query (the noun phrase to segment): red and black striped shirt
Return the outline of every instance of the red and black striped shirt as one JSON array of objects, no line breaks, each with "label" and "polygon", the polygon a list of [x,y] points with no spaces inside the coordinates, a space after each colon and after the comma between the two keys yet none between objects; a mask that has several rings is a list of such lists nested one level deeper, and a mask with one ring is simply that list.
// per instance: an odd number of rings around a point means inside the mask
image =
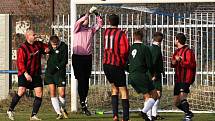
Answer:
[{"label": "red and black striped shirt", "polygon": [[177,63],[173,65],[172,63],[171,65],[174,69],[175,67],[175,72],[176,78],[175,82],[178,83],[182,82],[185,83],[191,84],[193,83],[195,79],[196,69],[196,63],[195,56],[192,50],[188,48],[188,46],[186,45],[181,48],[177,49],[174,53],[172,57],[172,61],[173,60],[177,59],[174,57],[177,56],[175,55],[180,56],[183,58],[178,62],[177,60]]},{"label": "red and black striped shirt", "polygon": [[17,52],[17,62],[18,72],[18,76],[22,75],[24,72],[28,72],[31,76],[40,75],[41,73],[41,54],[44,54],[44,50],[49,47],[48,46],[48,45],[43,43],[39,41],[36,41],[32,44],[30,44],[26,41],[25,43],[21,44]]},{"label": "red and black striped shirt", "polygon": [[123,66],[125,65],[128,58],[129,47],[129,43],[125,33],[121,30],[118,28],[107,28],[104,33],[104,49],[103,64],[106,64],[118,66]]}]

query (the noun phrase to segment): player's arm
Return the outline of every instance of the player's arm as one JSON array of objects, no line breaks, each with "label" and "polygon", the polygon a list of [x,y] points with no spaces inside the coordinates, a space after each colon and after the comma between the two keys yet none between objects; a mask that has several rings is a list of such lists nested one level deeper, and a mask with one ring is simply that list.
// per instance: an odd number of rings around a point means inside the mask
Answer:
[{"label": "player's arm", "polygon": [[49,53],[50,50],[48,44],[44,43],[41,42],[42,54],[46,54]]},{"label": "player's arm", "polygon": [[103,25],[103,20],[101,16],[99,15],[96,16],[97,22],[92,28],[93,29],[93,33],[94,33],[100,29]]},{"label": "player's arm", "polygon": [[129,48],[129,42],[124,32],[122,32],[122,36],[120,40],[120,47],[119,45],[120,51],[120,57],[124,59],[124,60],[128,60]]},{"label": "player's arm", "polygon": [[[152,55],[152,59],[153,69],[158,68],[156,67],[158,63],[160,60],[160,55],[158,54],[160,54],[158,49],[156,48],[153,49],[152,45],[150,49],[152,50],[150,51]],[[157,72],[155,70],[153,75],[152,73],[152,76],[154,76],[154,80],[155,80],[157,76]]]},{"label": "player's arm", "polygon": [[[191,51],[193,50],[188,50],[188,51],[184,53],[187,54],[183,57],[181,57],[181,59],[180,63],[182,67],[187,68],[192,68],[190,69],[196,68],[196,61],[191,60],[196,58],[195,57],[195,56],[193,52]],[[186,59],[184,58],[186,55]]]},{"label": "player's arm", "polygon": [[171,67],[174,68],[175,68],[177,63],[176,58],[177,52],[175,52],[172,57],[171,60]]},{"label": "player's arm", "polygon": [[31,81],[32,81],[32,79],[30,75],[28,74],[26,65],[25,64],[26,62],[24,61],[28,59],[26,59],[27,57],[27,56],[22,48],[19,48],[17,52],[17,63],[18,71],[22,73],[23,75],[24,73],[24,75],[26,79],[26,80]]},{"label": "player's arm", "polygon": [[25,59],[27,56],[22,48],[19,48],[17,52],[17,63],[18,71],[24,74],[26,71],[27,73],[27,68],[25,64]]},{"label": "player's arm", "polygon": [[152,55],[150,50],[149,47],[145,46],[144,50],[142,51],[144,52],[146,65],[149,70],[149,71],[153,76],[154,74],[154,72],[152,60]]},{"label": "player's arm", "polygon": [[88,19],[89,15],[89,13],[86,13],[85,16],[81,17],[80,19],[76,21],[74,28],[74,32],[76,33],[80,30],[81,26],[84,22],[84,21]]},{"label": "player's arm", "polygon": [[56,66],[58,70],[63,69],[65,68],[68,62],[68,47],[65,43],[65,45],[63,49],[62,56],[63,60],[62,58],[61,62],[59,62]]}]

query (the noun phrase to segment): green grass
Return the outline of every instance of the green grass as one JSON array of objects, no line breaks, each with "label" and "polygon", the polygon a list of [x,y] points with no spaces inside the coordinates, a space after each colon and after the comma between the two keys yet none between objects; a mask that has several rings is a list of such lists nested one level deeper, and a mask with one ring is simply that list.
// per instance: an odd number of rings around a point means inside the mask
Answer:
[{"label": "green grass", "polygon": [[[89,117],[86,116],[81,114],[70,114],[70,119],[63,119],[60,121],[112,121],[111,115],[93,115]],[[161,121],[182,121],[183,115],[182,113],[161,113],[162,116],[166,118],[165,119]],[[194,116],[193,121],[215,121],[215,114],[195,114],[195,118]],[[39,113],[38,116],[44,120],[47,121],[55,121],[56,116],[54,112],[49,112],[45,113]],[[22,112],[20,114],[18,111],[15,115],[15,117],[16,121],[25,121],[29,120],[30,111],[26,113]],[[138,114],[132,113],[130,118],[131,120],[132,121],[145,121],[139,117]],[[0,121],[10,121],[8,120],[5,113],[0,113]]]}]

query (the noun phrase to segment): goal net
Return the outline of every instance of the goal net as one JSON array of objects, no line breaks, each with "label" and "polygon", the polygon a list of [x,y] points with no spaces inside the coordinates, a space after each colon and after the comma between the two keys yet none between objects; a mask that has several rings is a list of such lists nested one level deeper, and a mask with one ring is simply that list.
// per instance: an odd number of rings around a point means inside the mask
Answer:
[{"label": "goal net", "polygon": [[[97,6],[101,8],[103,13],[112,13],[114,12],[120,16],[120,23],[119,28],[128,30],[128,36],[131,45],[133,42],[133,33],[135,29],[140,28],[145,29],[144,34],[144,42],[149,45],[151,44],[153,33],[159,31],[163,33],[165,37],[162,44],[162,50],[165,69],[165,73],[162,79],[163,90],[160,109],[164,111],[165,110],[174,110],[176,109],[173,105],[172,101],[173,97],[174,73],[174,69],[170,68],[170,59],[175,49],[174,42],[175,35],[180,32],[184,33],[187,38],[187,45],[192,48],[195,53],[196,58],[197,62],[197,72],[196,79],[195,83],[191,87],[191,92],[188,99],[189,100],[191,109],[195,111],[206,111],[210,112],[214,110],[215,101],[214,92],[214,24],[214,13],[182,13],[160,12],[155,10],[160,6],[155,5],[150,8],[154,9],[149,9],[146,7],[131,5],[133,6],[125,6],[121,5],[115,6],[108,6]],[[90,81],[90,90],[88,100],[89,105],[93,110],[100,109],[106,110],[111,109],[111,103],[110,99],[111,93],[110,86],[104,75],[102,64],[103,48],[103,32],[107,26],[107,18],[108,14],[102,14],[105,24],[103,28],[97,32],[94,38],[93,49],[93,68],[92,75]],[[143,107],[144,100],[142,99],[142,95],[138,95],[129,85],[130,105],[131,109],[137,109]],[[95,23],[95,16],[90,16],[90,24]],[[123,9],[121,10],[114,10],[116,9]]]}]

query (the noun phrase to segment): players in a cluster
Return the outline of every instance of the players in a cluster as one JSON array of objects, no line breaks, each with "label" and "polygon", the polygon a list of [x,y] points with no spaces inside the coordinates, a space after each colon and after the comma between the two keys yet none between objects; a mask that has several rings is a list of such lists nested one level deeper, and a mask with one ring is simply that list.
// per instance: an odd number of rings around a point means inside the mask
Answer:
[{"label": "players in a cluster", "polygon": [[[163,59],[161,45],[164,35],[160,32],[155,32],[151,46],[146,45],[146,40],[143,40],[144,36],[144,32],[142,29],[138,29],[133,33],[134,41],[130,47],[127,34],[118,27],[119,23],[119,16],[115,14],[110,14],[107,22],[110,26],[104,30],[103,41],[104,45],[103,66],[104,72],[111,85],[111,92],[112,90],[111,101],[114,121],[119,121],[119,111],[118,107],[119,103],[119,93],[120,95],[123,112],[122,121],[129,121],[129,95],[127,87],[125,69],[129,72],[128,82],[135,89],[137,93],[143,94],[144,101],[144,105],[139,115],[146,121],[152,121],[161,119],[165,119],[158,115],[157,111],[162,93],[162,74],[164,75]],[[14,109],[20,99],[28,88],[34,89],[36,95],[30,120],[42,120],[37,117],[37,114],[42,101],[42,80],[40,76],[41,72],[41,54],[48,53],[49,55],[44,83],[49,85],[51,101],[55,111],[58,114],[57,119],[68,118],[65,106],[66,70],[66,66],[68,62],[68,46],[57,37],[59,36],[51,36],[50,39],[49,46],[40,42],[35,42],[34,34],[34,30],[27,30],[26,35],[26,42],[21,45],[18,51],[18,75],[19,79],[18,84],[18,93],[13,98],[7,113],[10,120],[14,120]],[[79,18],[75,24],[74,35],[74,42],[72,59],[72,63],[74,70],[74,74],[78,82],[78,91],[82,112],[88,116],[92,115],[87,106],[87,98],[89,87],[89,80],[92,68],[92,43],[94,34],[103,26],[103,21],[100,15],[96,12],[96,8],[92,7],[88,12]],[[174,53],[171,60],[171,67],[175,68],[176,76],[174,91],[174,102],[177,107],[185,113],[184,121],[190,121],[193,115],[189,108],[189,104],[186,98],[190,91],[189,88],[195,79],[196,65],[195,56],[192,50],[185,44],[186,38],[184,34],[180,33],[176,35],[175,42],[177,49]],[[93,13],[96,15],[97,20],[97,24],[91,27],[88,27],[88,16]],[[57,97],[56,92],[57,88],[59,93],[59,97]]]}]

